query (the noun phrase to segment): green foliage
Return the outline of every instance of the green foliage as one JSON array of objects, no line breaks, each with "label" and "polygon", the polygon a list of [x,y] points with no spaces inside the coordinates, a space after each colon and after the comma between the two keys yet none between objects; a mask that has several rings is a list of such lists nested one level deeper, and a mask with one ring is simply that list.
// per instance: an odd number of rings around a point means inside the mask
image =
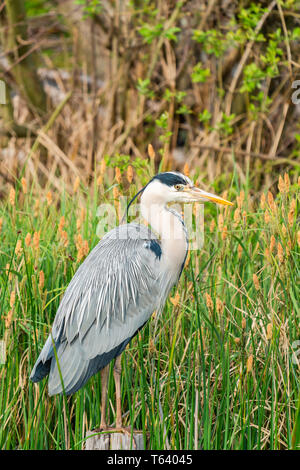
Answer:
[{"label": "green foliage", "polygon": [[203,68],[202,64],[199,61],[193,68],[192,75],[191,73],[192,82],[195,83],[204,83],[210,75],[210,70],[207,68]]},{"label": "green foliage", "polygon": [[151,44],[155,38],[157,38],[162,36],[166,38],[171,41],[177,41],[177,35],[180,31],[180,27],[171,27],[167,29],[164,29],[164,23],[150,24],[144,23],[139,29],[139,33],[143,36],[144,40],[147,44]]},{"label": "green foliage", "polygon": [[254,62],[244,67],[244,70],[243,83],[240,89],[241,92],[246,92],[250,93],[252,92],[257,88],[261,88],[262,81],[263,81],[266,76],[265,72],[261,69],[260,69]]},{"label": "green foliage", "polygon": [[232,114],[228,116],[223,113],[221,122],[217,124],[216,128],[223,136],[227,136],[232,134],[233,132],[233,121],[235,118],[236,117],[235,114]]},{"label": "green foliage", "polygon": [[83,7],[83,19],[85,19],[101,13],[102,9],[101,0],[75,0],[75,4],[79,5]]},{"label": "green foliage", "polygon": [[198,118],[200,122],[207,123],[211,120],[212,114],[206,109],[204,109],[203,112],[202,112],[198,114]]},{"label": "green foliage", "polygon": [[267,10],[267,8],[263,8],[259,3],[251,3],[251,5],[247,8],[242,8],[239,13],[238,16],[239,21],[242,27],[247,31],[251,32],[251,34],[256,27],[258,23],[263,15]]},{"label": "green foliage", "polygon": [[221,57],[227,48],[227,44],[224,38],[223,34],[215,29],[205,31],[197,30],[193,30],[193,39],[202,45],[203,49],[206,53],[215,55],[217,57]]},{"label": "green foliage", "polygon": [[25,5],[26,13],[28,17],[35,17],[43,15],[49,12],[50,11],[52,6],[50,1],[40,0],[25,0]]},{"label": "green foliage", "polygon": [[137,89],[141,95],[145,96],[148,98],[153,98],[154,96],[154,92],[149,88],[150,84],[150,78],[142,80],[144,79],[139,78],[138,81],[137,85]]}]

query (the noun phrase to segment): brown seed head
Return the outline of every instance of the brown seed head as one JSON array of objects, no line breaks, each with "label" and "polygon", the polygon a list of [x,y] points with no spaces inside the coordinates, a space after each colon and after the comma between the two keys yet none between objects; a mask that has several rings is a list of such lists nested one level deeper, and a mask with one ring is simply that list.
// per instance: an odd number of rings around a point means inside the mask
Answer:
[{"label": "brown seed head", "polygon": [[69,243],[68,236],[67,232],[63,230],[60,233],[61,239],[64,247],[67,247]]},{"label": "brown seed head", "polygon": [[270,215],[267,209],[266,208],[264,215],[264,220],[266,224],[269,224],[270,222]]},{"label": "brown seed head", "polygon": [[45,278],[44,276],[44,272],[41,270],[39,273],[39,289],[42,290],[44,286],[44,282]]},{"label": "brown seed head", "polygon": [[219,214],[218,221],[218,228],[221,233],[223,229],[224,219],[223,214]]},{"label": "brown seed head", "polygon": [[274,248],[276,244],[276,241],[274,235],[271,236],[271,237],[269,249],[270,253],[272,253]]},{"label": "brown seed head", "polygon": [[296,208],[296,199],[293,199],[291,202],[289,211],[288,216],[288,222],[290,226],[293,226],[294,221],[294,217]]},{"label": "brown seed head", "polygon": [[278,241],[277,248],[277,253],[278,259],[280,263],[283,263],[284,259],[284,254],[282,246]]},{"label": "brown seed head", "polygon": [[58,232],[60,233],[62,232],[65,225],[65,218],[63,215],[60,219],[58,227]]},{"label": "brown seed head", "polygon": [[154,160],[155,158],[155,152],[152,145],[150,144],[148,144],[148,154],[151,160]]},{"label": "brown seed head", "polygon": [[178,291],[176,291],[176,293],[174,297],[172,298],[170,298],[171,303],[175,306],[173,307],[177,307],[177,306],[179,303],[180,299],[180,295]]},{"label": "brown seed head", "polygon": [[6,317],[5,318],[5,327],[8,328],[9,328],[12,322],[13,311],[14,310],[10,309]]},{"label": "brown seed head", "polygon": [[127,180],[129,183],[130,184],[132,183],[133,179],[133,169],[131,165],[129,165],[127,169]]},{"label": "brown seed head", "polygon": [[224,302],[222,302],[220,298],[217,297],[216,302],[216,307],[217,313],[222,314],[224,310]]},{"label": "brown seed head", "polygon": [[290,186],[290,181],[288,173],[285,173],[284,176],[285,188],[286,192],[289,192]]},{"label": "brown seed head", "polygon": [[85,240],[84,239],[82,247],[84,255],[85,256],[87,256],[89,252],[89,247],[88,242],[89,241]]},{"label": "brown seed head", "polygon": [[119,167],[116,167],[115,170],[115,178],[118,184],[121,184],[122,180],[122,177],[121,172]]},{"label": "brown seed head", "polygon": [[15,204],[15,189],[12,187],[11,186],[9,193],[9,201],[12,206],[16,205]]},{"label": "brown seed head", "polygon": [[247,373],[250,373],[252,371],[253,367],[253,356],[252,354],[250,355],[249,356],[247,360],[247,366],[246,364],[247,369]]},{"label": "brown seed head", "polygon": [[238,247],[238,258],[241,259],[243,250],[242,246],[239,244]]},{"label": "brown seed head", "polygon": [[35,202],[34,207],[34,216],[37,217],[38,215],[40,205],[40,201],[38,198]]},{"label": "brown seed head", "polygon": [[35,250],[38,250],[39,249],[40,237],[40,231],[36,232],[34,232],[33,239],[33,245]]},{"label": "brown seed head", "polygon": [[286,187],[285,183],[283,179],[280,174],[278,184],[278,188],[280,193],[285,193],[286,191]]},{"label": "brown seed head", "polygon": [[80,184],[80,180],[79,176],[77,176],[74,182],[73,188],[73,192],[76,193],[78,190]]},{"label": "brown seed head", "polygon": [[25,178],[23,177],[21,180],[22,189],[24,194],[28,193],[27,192],[27,182]]},{"label": "brown seed head", "polygon": [[188,177],[190,176],[190,172],[188,163],[185,163],[183,170],[183,173]]},{"label": "brown seed head", "polygon": [[211,310],[213,309],[213,302],[211,297],[209,293],[206,292],[205,294],[206,304],[208,309]]},{"label": "brown seed head", "polygon": [[16,244],[15,251],[16,256],[19,256],[22,252],[22,243],[20,239],[18,239]]},{"label": "brown seed head", "polygon": [[10,306],[12,309],[15,304],[15,291],[12,291],[10,297]]},{"label": "brown seed head", "polygon": [[52,202],[52,194],[50,190],[46,195],[47,205],[50,206]]},{"label": "brown seed head", "polygon": [[245,199],[245,194],[243,190],[242,189],[240,193],[238,197],[237,195],[237,202],[238,208],[242,209],[241,208]]},{"label": "brown seed head", "polygon": [[113,189],[113,197],[115,201],[118,201],[119,197],[119,191],[117,186],[114,186]]},{"label": "brown seed head", "polygon": [[260,285],[259,280],[256,274],[254,272],[253,277],[253,282],[256,290],[258,291],[260,289]]},{"label": "brown seed head", "polygon": [[284,237],[286,237],[287,233],[287,230],[284,224],[282,224],[282,232]]},{"label": "brown seed head", "polygon": [[272,338],[273,330],[272,323],[269,323],[267,326],[266,330],[266,334],[267,340],[273,339]]},{"label": "brown seed head", "polygon": [[236,227],[239,223],[241,218],[241,212],[239,208],[237,208],[234,213],[234,221]]},{"label": "brown seed head", "polygon": [[227,226],[223,226],[222,234],[221,237],[223,241],[227,238],[228,230],[227,231]]},{"label": "brown seed head", "polygon": [[29,233],[28,232],[25,238],[25,244],[28,248],[30,246],[31,240],[31,234]]}]

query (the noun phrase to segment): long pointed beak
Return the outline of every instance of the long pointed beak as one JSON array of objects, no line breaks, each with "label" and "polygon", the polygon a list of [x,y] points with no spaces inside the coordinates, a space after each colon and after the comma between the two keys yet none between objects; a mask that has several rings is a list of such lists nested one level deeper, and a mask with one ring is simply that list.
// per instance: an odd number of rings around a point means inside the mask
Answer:
[{"label": "long pointed beak", "polygon": [[233,203],[222,198],[218,196],[208,192],[206,192],[194,186],[189,190],[190,194],[194,196],[196,200],[200,202],[201,201],[205,202],[206,201],[211,201],[219,204],[232,206],[234,205]]}]

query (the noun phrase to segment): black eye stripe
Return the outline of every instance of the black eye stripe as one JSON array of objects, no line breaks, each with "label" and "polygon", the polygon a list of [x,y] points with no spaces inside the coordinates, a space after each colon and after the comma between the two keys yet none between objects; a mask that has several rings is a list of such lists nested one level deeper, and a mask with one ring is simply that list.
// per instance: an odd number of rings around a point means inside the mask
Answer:
[{"label": "black eye stripe", "polygon": [[167,173],[161,173],[157,175],[153,178],[153,180],[157,179],[162,183],[167,185],[168,186],[183,185],[187,185],[187,181],[181,176],[173,173],[165,172]]}]

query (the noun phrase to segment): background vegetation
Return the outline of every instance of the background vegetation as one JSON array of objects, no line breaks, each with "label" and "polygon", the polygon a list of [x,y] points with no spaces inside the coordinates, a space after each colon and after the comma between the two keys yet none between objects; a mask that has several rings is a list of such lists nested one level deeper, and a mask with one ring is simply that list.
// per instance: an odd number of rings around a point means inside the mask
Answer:
[{"label": "background vegetation", "polygon": [[[0,367],[0,447],[5,449],[82,448],[85,431],[100,423],[100,383],[98,375],[65,404],[61,397],[48,398],[46,384],[32,385],[27,377],[49,332],[61,296],[80,262],[97,242],[98,206],[101,202],[113,202],[118,216],[122,216],[118,201],[122,195],[133,195],[157,170],[176,169],[189,173],[200,187],[217,191],[237,203],[234,209],[225,211],[209,205],[205,210],[205,243],[202,252],[191,252],[180,286],[173,292],[162,316],[151,321],[132,343],[123,358],[122,395],[125,423],[143,431],[148,448],[243,449],[290,449],[299,446],[300,423],[299,406],[299,338],[299,231],[297,211],[300,139],[297,94],[293,84],[299,77],[300,5],[294,0],[257,2],[220,0],[198,1],[82,1],[8,0],[1,2],[0,79],[5,80],[7,105],[1,105],[0,154],[0,337],[7,342],[7,359]],[[109,384],[109,422],[114,422],[115,408],[113,379]],[[157,152],[146,153],[150,142]]]}]

